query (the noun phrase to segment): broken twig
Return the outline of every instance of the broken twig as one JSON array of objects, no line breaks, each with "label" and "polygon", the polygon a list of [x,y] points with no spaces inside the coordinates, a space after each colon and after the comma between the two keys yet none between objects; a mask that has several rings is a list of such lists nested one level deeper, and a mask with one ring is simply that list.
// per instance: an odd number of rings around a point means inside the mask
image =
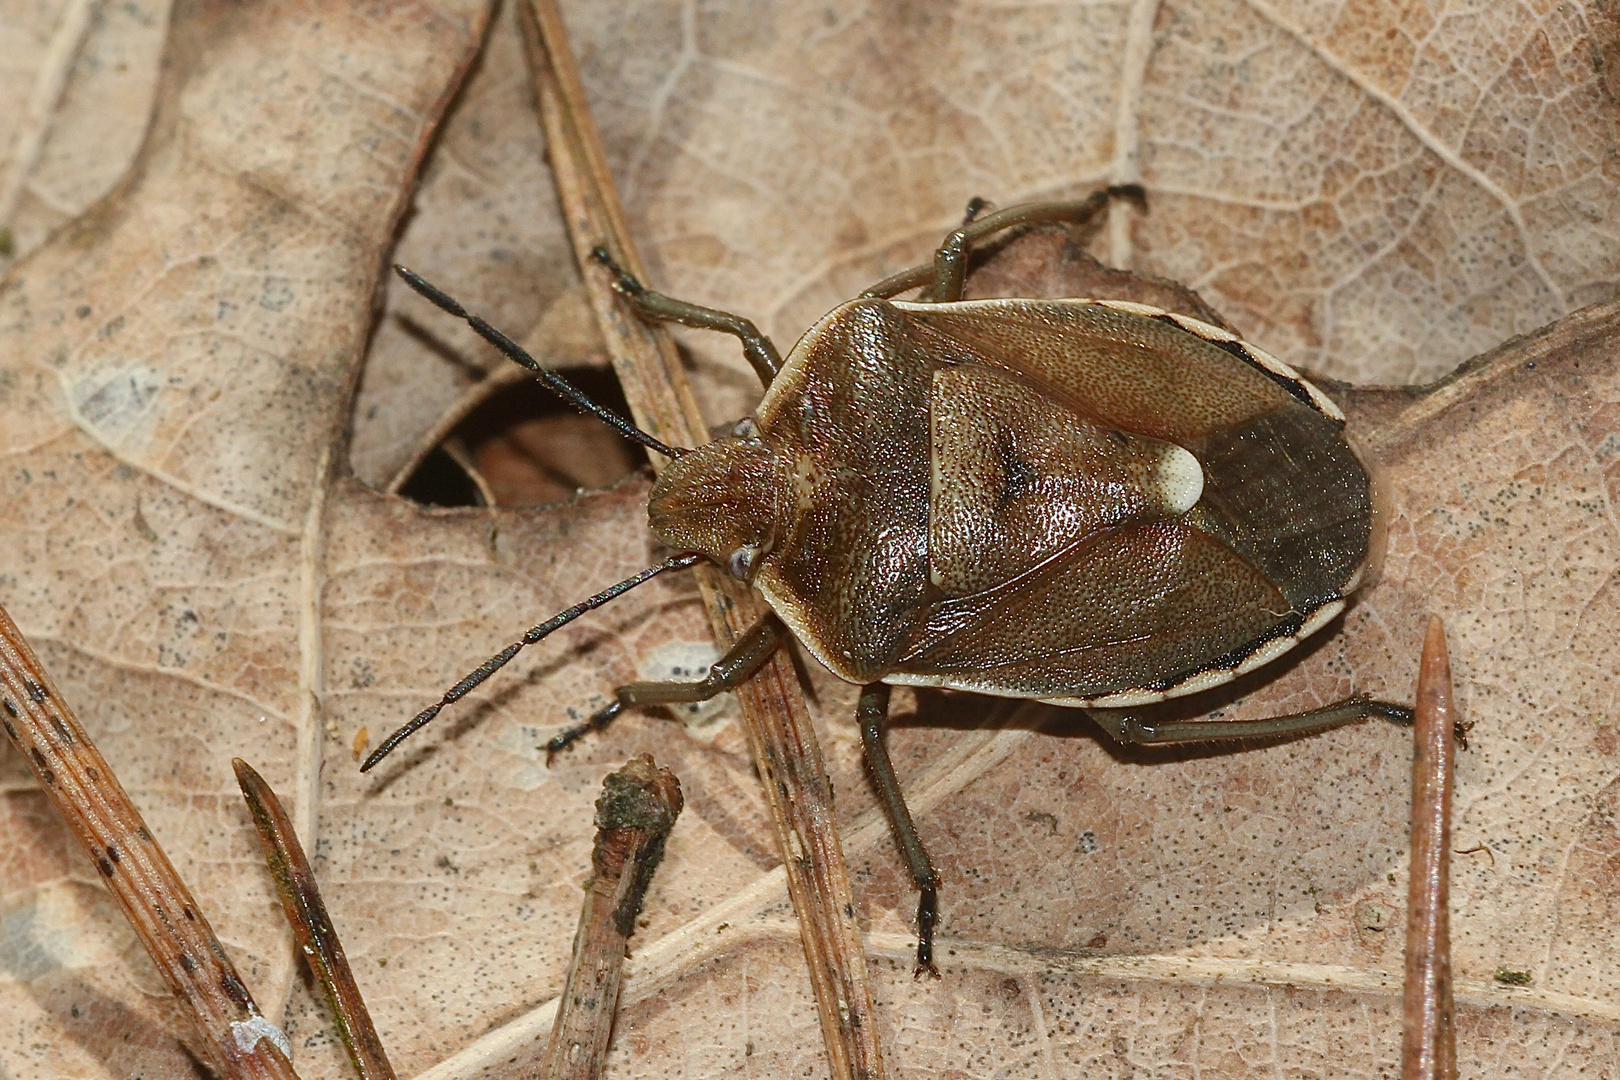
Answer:
[{"label": "broken twig", "polygon": [[653,873],[663,854],[665,841],[684,803],[678,779],[667,769],[659,769],[650,755],[642,755],[607,777],[595,808],[597,832],[592,857],[592,875],[585,887],[585,897],[567,977],[541,1074],[543,1080],[593,1080],[600,1076],[617,1009],[627,942],[633,933]]}]

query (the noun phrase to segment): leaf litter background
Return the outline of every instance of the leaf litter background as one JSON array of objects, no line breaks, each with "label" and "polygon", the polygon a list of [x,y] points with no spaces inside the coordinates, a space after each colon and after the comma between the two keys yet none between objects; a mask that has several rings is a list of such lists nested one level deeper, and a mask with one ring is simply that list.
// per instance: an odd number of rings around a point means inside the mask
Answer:
[{"label": "leaf litter background", "polygon": [[[322,1015],[299,980],[227,759],[250,758],[293,805],[357,972],[401,1075],[512,1076],[537,1055],[568,952],[600,775],[645,750],[680,773],[688,799],[638,937],[611,1069],[621,1076],[821,1075],[825,1068],[797,941],[734,709],[724,702],[677,723],[634,715],[547,770],[536,746],[620,681],[699,667],[713,654],[690,586],[653,584],[560,636],[372,778],[357,775],[351,749],[363,727],[373,741],[522,627],[648,562],[643,476],[548,507],[437,512],[380,492],[498,363],[466,333],[380,280],[391,257],[416,266],[564,367],[596,357],[557,213],[511,14],[478,6],[62,2],[9,6],[0,44],[0,211],[11,234],[0,298],[0,590],[189,880],[268,1011],[284,1003],[304,1076],[344,1075]],[[657,286],[752,315],[785,346],[817,315],[884,273],[921,259],[973,193],[1007,204],[1141,178],[1149,211],[1116,213],[1091,241],[1105,261],[1187,281],[1249,337],[1317,373],[1364,382],[1427,381],[1509,337],[1616,294],[1616,81],[1611,17],[1603,5],[1190,4],[569,5],[565,10],[614,168]],[[1123,754],[1070,714],[934,694],[891,740],[944,878],[942,981],[909,979],[911,893],[861,773],[849,691],[810,665],[895,1073],[931,1076],[1391,1074],[1397,1057],[1409,742],[1379,726],[1250,751]],[[1386,578],[1307,654],[1200,706],[1239,715],[1308,707],[1356,690],[1407,697],[1426,611],[1445,615],[1473,744],[1458,766],[1457,845],[1453,900],[1462,1071],[1474,1076],[1620,1074],[1616,939],[1620,741],[1615,728],[1618,379],[1602,341],[1537,368],[1504,370],[1383,449],[1393,506]],[[93,875],[10,750],[0,754],[0,1076],[189,1076],[172,1007]],[[757,393],[732,346],[686,334],[700,396],[714,423],[746,413]],[[1498,966],[1532,972],[1527,990],[1493,985]],[[1361,402],[1370,423],[1389,415],[1389,398]]]}]

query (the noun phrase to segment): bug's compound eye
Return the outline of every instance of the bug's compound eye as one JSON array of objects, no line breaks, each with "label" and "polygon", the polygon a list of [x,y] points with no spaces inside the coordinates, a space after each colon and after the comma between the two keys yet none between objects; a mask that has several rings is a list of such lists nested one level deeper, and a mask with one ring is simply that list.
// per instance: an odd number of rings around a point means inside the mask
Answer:
[{"label": "bug's compound eye", "polygon": [[758,429],[753,417],[744,417],[733,425],[730,434],[734,437],[744,439],[751,439],[758,436]]},{"label": "bug's compound eye", "polygon": [[762,548],[754,545],[747,545],[734,550],[727,559],[726,569],[734,578],[745,582],[751,579],[758,560],[762,552]]}]

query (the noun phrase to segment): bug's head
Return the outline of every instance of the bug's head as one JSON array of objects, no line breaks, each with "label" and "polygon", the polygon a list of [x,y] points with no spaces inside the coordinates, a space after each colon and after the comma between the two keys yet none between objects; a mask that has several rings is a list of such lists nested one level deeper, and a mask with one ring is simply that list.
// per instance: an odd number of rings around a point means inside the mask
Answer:
[{"label": "bug's head", "polygon": [[750,580],[759,564],[789,527],[795,502],[791,464],[745,424],[737,429],[745,434],[727,436],[687,453],[669,463],[655,483],[649,499],[648,514],[652,530],[667,545],[677,550],[700,551],[740,580]]}]

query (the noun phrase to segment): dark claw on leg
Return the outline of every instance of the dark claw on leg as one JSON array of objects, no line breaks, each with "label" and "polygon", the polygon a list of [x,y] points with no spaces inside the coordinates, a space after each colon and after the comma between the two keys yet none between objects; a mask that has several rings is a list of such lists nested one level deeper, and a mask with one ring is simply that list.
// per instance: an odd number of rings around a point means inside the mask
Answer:
[{"label": "dark claw on leg", "polygon": [[613,287],[623,295],[634,297],[646,291],[639,280],[619,266],[604,246],[598,246],[592,249],[591,257],[607,269],[614,277]]},{"label": "dark claw on leg", "polygon": [[927,974],[937,979],[940,975],[933,961],[933,933],[937,920],[937,887],[928,885],[920,890],[918,913],[919,940],[917,950],[917,963],[913,973],[915,979]]},{"label": "dark claw on leg", "polygon": [[583,736],[606,727],[618,714],[623,709],[623,703],[616,700],[580,724],[567,729],[550,739],[545,746],[547,767],[551,765],[556,754],[569,747]]}]

